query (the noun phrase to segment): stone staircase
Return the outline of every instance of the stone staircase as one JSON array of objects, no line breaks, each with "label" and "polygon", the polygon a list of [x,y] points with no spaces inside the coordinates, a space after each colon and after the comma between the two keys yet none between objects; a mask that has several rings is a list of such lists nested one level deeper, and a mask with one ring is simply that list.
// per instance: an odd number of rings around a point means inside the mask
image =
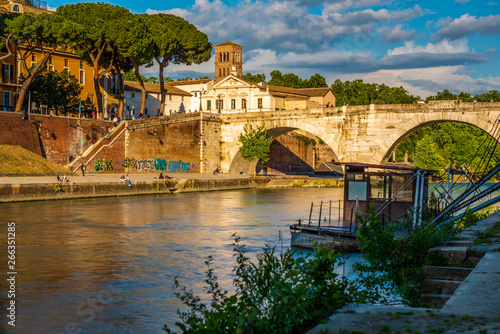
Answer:
[{"label": "stone staircase", "polygon": [[85,167],[104,147],[109,147],[125,132],[126,128],[126,122],[121,122],[118,126],[114,127],[108,134],[101,138],[95,143],[87,148],[85,152],[81,155],[75,158],[71,163],[65,166],[73,172],[77,171],[81,167],[82,163]]},{"label": "stone staircase", "polygon": [[439,247],[433,248],[428,251],[433,260],[443,265],[439,266],[423,266],[422,299],[422,304],[430,306],[441,307],[450,299],[453,294],[472,271],[472,270],[484,254],[480,252],[471,251],[472,241],[450,241]]}]

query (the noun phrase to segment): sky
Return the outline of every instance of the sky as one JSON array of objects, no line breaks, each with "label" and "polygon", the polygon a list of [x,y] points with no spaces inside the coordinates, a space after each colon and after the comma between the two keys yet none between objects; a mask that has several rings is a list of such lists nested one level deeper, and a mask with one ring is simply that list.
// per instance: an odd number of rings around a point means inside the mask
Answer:
[{"label": "sky", "polygon": [[[129,9],[133,13],[171,13],[186,19],[207,35],[213,45],[229,41],[243,45],[243,73],[264,73],[269,81],[271,71],[279,70],[283,73],[294,73],[305,80],[316,73],[323,75],[330,86],[337,78],[343,81],[359,79],[371,83],[384,83],[390,86],[402,86],[412,94],[424,98],[446,89],[456,93],[463,91],[472,95],[500,89],[500,0],[258,0],[151,0],[147,1],[122,0],[109,2]],[[187,77],[214,76],[213,53],[212,59],[206,63],[188,66],[172,65],[166,68],[165,75],[174,79]],[[85,1],[47,0],[47,4],[51,9],[67,4]],[[143,68],[143,75],[158,77],[157,68]]]}]

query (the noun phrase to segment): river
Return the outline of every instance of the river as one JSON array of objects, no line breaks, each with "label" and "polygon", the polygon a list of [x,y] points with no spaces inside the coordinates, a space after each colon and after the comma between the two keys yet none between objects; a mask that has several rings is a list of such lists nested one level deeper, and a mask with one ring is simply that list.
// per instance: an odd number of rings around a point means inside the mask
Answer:
[{"label": "river", "polygon": [[[0,324],[9,333],[165,333],[161,328],[166,324],[173,325],[178,319],[176,312],[182,306],[175,295],[173,280],[178,276],[180,284],[201,292],[206,268],[204,263],[210,254],[214,257],[213,266],[224,289],[231,289],[232,271],[235,264],[232,248],[233,234],[240,236],[252,258],[267,245],[276,246],[279,252],[290,244],[289,224],[300,219],[307,220],[311,201],[337,201],[342,198],[343,188],[293,188],[289,189],[260,189],[167,195],[0,204],[0,219],[3,231],[7,232],[7,222],[16,222],[16,327],[8,326],[4,312],[8,301],[5,292],[9,290],[6,281],[2,279],[2,319]],[[2,268],[7,272],[7,253],[6,238],[2,238],[0,253],[5,260]]]}]

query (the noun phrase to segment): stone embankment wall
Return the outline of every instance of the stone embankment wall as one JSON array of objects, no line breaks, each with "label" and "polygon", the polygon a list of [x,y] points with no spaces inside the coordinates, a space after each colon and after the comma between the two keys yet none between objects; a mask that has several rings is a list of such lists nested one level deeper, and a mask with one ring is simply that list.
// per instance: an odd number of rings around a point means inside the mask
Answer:
[{"label": "stone embankment wall", "polygon": [[285,176],[282,177],[259,177],[255,179],[251,177],[244,178],[200,179],[161,180],[133,182],[130,188],[126,182],[77,182],[42,184],[0,184],[0,202],[10,202],[81,198],[104,197],[110,197],[138,195],[168,194],[175,193],[208,191],[231,190],[266,187],[271,188],[314,187],[343,187],[343,180],[337,179],[311,180],[304,176],[289,177]]},{"label": "stone embankment wall", "polygon": [[112,122],[90,119],[55,117],[43,115],[30,115],[30,119],[23,119],[23,113],[0,112],[0,144],[18,145],[44,157],[53,162],[63,165],[68,165],[70,155],[76,156],[81,153],[94,142],[106,134],[113,126]]},{"label": "stone embankment wall", "polygon": [[131,188],[124,182],[99,182],[77,183],[72,182],[60,184],[56,183],[52,184],[10,184],[0,185],[0,202],[34,201],[39,200],[68,199],[99,197],[112,197],[138,195],[168,194],[173,193],[206,191],[223,190],[231,190],[251,188],[255,188],[261,183],[250,178],[233,179],[197,180],[188,179],[180,180],[162,180],[142,182],[134,182]]}]

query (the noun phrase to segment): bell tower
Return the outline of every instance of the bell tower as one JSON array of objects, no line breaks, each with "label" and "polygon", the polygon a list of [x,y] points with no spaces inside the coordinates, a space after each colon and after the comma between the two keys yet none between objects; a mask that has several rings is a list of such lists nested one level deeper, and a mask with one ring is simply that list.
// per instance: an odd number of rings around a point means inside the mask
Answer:
[{"label": "bell tower", "polygon": [[215,52],[215,82],[229,75],[233,75],[237,77],[242,77],[242,52],[243,46],[228,41],[214,46]]}]

